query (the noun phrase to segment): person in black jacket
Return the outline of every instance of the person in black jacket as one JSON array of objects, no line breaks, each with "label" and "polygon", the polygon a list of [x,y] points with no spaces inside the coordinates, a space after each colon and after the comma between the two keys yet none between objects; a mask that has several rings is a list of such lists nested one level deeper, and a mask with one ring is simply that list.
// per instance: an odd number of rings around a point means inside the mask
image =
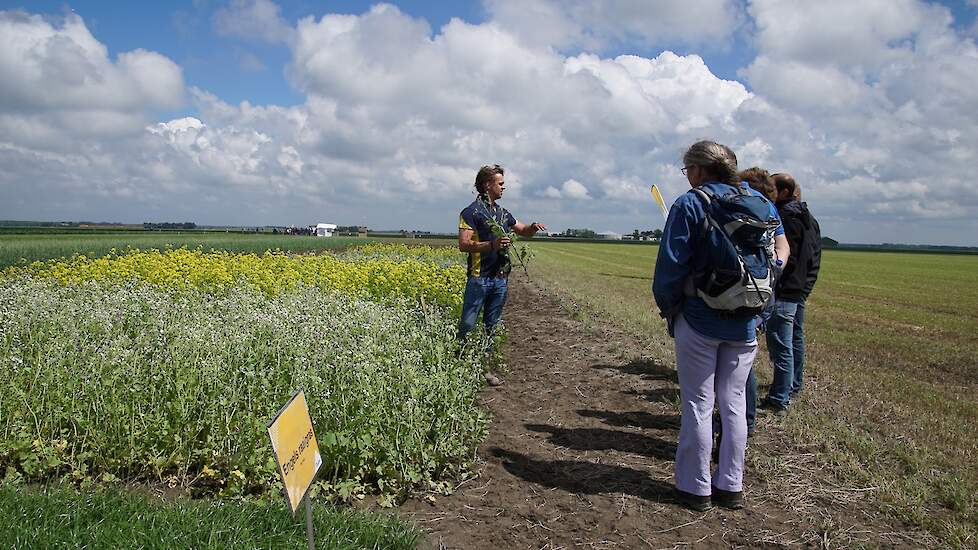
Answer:
[{"label": "person in black jacket", "polygon": [[791,397],[802,390],[805,356],[805,347],[803,330],[806,301],[816,282],[820,261],[820,227],[807,208],[807,204],[800,201],[800,187],[789,173],[781,173],[773,176],[777,192],[777,206],[790,247],[789,260],[776,285],[775,292],[776,300],[774,310],[766,325],[766,337],[768,350],[774,373],[774,378],[767,396],[761,406],[782,415],[787,411]]},{"label": "person in black jacket", "polygon": [[[804,308],[804,303],[813,289],[817,278],[820,266],[822,239],[819,225],[817,219],[812,216],[809,210],[809,214],[814,232],[812,239],[813,250],[812,254],[811,261],[808,267],[805,288],[803,293],[804,299],[802,303]],[[801,201],[801,185],[796,182],[794,197],[795,201],[799,201],[806,211],[808,210],[807,203]],[[804,350],[804,338],[802,333],[801,347],[803,356]],[[801,374],[795,375],[799,380],[799,385],[798,390],[801,390],[800,380]],[[803,320],[797,324],[800,328],[803,324]],[[796,389],[793,393],[797,393]]]}]

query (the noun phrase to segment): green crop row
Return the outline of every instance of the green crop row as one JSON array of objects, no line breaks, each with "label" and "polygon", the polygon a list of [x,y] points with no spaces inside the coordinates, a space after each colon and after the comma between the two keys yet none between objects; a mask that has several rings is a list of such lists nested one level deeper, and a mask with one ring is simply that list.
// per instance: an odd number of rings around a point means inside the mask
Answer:
[{"label": "green crop row", "polygon": [[0,477],[38,481],[59,477],[85,484],[99,480],[155,479],[172,485],[228,494],[259,492],[278,486],[277,473],[264,425],[297,388],[304,388],[325,462],[319,488],[326,494],[344,498],[377,491],[386,503],[414,488],[448,490],[448,480],[464,474],[487,427],[487,415],[474,404],[482,381],[475,353],[457,346],[454,319],[443,309],[405,300],[376,303],[300,283],[272,297],[245,283],[219,293],[107,280],[67,284],[21,277],[0,282]]}]

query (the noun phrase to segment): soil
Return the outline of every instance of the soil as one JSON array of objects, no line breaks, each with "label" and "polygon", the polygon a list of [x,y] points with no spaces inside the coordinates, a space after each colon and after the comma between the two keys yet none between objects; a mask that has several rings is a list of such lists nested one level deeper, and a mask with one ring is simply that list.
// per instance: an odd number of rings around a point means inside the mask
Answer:
[{"label": "soil", "polygon": [[[510,335],[503,348],[507,368],[504,386],[486,388],[481,401],[494,417],[488,438],[479,448],[480,475],[462,484],[452,496],[408,500],[398,511],[427,531],[429,548],[483,550],[580,548],[803,547],[837,547],[835,529],[859,532],[863,543],[888,547],[907,546],[906,541],[879,538],[874,534],[893,533],[895,528],[872,511],[848,505],[829,510],[831,532],[826,530],[825,514],[802,513],[773,498],[767,484],[749,469],[745,478],[746,509],[738,511],[716,508],[701,514],[678,506],[672,498],[674,457],[680,420],[677,407],[679,393],[674,367],[654,358],[645,343],[612,325],[577,321],[553,294],[514,277],[505,313]],[[759,434],[750,440],[748,452],[777,453],[776,428],[770,434]]]}]

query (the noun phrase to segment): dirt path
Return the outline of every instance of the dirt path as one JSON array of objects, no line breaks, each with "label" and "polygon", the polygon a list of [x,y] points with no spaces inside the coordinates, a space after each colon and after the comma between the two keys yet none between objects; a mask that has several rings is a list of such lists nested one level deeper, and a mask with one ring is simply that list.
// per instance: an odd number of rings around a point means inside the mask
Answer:
[{"label": "dirt path", "polygon": [[643,357],[644,343],[610,326],[590,327],[570,317],[553,296],[517,280],[513,282],[505,316],[513,330],[504,350],[509,369],[504,387],[485,389],[484,405],[495,415],[488,438],[480,448],[481,475],[461,486],[455,494],[430,502],[412,499],[399,510],[427,530],[432,547],[473,550],[584,548],[637,548],[839,546],[827,542],[812,516],[803,517],[768,498],[751,498],[766,492],[750,471],[746,480],[747,508],[741,511],[714,509],[702,515],[679,507],[671,499],[674,452],[678,435],[677,387],[673,368]]}]

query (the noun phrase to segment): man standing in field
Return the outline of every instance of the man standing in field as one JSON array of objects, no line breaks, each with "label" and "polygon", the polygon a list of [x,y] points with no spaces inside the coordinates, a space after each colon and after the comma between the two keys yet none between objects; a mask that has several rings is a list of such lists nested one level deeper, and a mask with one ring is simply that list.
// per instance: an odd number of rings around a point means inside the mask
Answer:
[{"label": "man standing in field", "polygon": [[[819,223],[809,212],[814,231],[814,235],[812,240],[813,248],[812,259],[809,265],[804,293],[804,299],[802,303],[802,321],[798,322],[799,330],[803,328],[804,310],[804,304],[814,287],[820,267],[821,249],[822,240]],[[806,202],[802,202],[802,194],[801,185],[796,182],[794,197],[795,201],[798,201],[808,212],[808,207]],[[797,373],[796,377],[799,381],[799,389],[800,391],[801,373]],[[804,338],[802,333],[802,351],[804,351]]]},{"label": "man standing in field", "polygon": [[820,264],[820,228],[804,202],[800,202],[800,187],[789,173],[773,174],[777,195],[777,206],[790,247],[789,259],[775,289],[776,300],[773,312],[766,325],[766,339],[774,374],[773,381],[767,396],[761,406],[780,416],[786,413],[792,397],[802,390],[805,346],[803,329],[806,300],[814,286]]},{"label": "man standing in field", "polygon": [[[479,197],[461,211],[459,222],[459,250],[468,253],[467,271],[468,277],[463,299],[462,314],[458,331],[458,338],[461,342],[475,326],[481,309],[487,338],[486,353],[490,352],[492,339],[508,294],[508,278],[511,268],[508,252],[511,242],[510,234],[514,232],[522,237],[533,237],[538,231],[546,229],[542,223],[522,224],[511,213],[497,203],[504,193],[504,169],[498,165],[485,165],[478,172],[474,184]],[[490,385],[499,386],[504,382],[493,373],[486,371],[486,380]]]}]

